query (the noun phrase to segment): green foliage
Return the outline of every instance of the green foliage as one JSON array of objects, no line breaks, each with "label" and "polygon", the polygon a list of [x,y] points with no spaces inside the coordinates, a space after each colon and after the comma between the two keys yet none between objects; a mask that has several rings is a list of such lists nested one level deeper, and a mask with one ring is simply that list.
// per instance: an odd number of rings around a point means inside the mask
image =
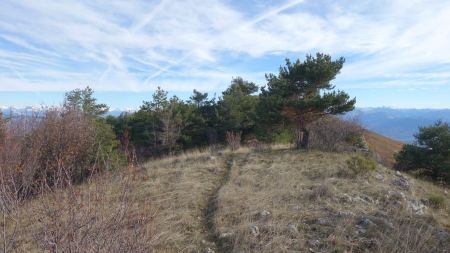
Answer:
[{"label": "green foliage", "polygon": [[363,155],[359,154],[357,155],[352,157],[348,160],[347,161],[347,166],[350,171],[355,175],[364,174],[368,172],[373,171],[376,169],[377,163],[373,160]]},{"label": "green foliage", "polygon": [[437,209],[442,208],[445,206],[445,198],[443,196],[434,194],[430,194],[429,196],[428,194],[428,202],[430,206]]},{"label": "green foliage", "polygon": [[219,99],[209,98],[208,94],[195,90],[187,101],[182,101],[176,97],[168,98],[168,92],[158,87],[150,100],[144,102],[136,113],[122,115],[116,118],[107,117],[106,122],[110,124],[123,145],[126,141],[142,155],[153,156],[176,150],[205,146],[209,144],[226,143],[226,132],[242,133],[242,138],[244,142],[254,141],[253,136],[258,136],[260,141],[268,142],[273,141],[288,143],[294,138],[294,130],[307,123],[298,119],[313,116],[313,120],[328,114],[338,114],[353,109],[355,100],[350,100],[346,93],[339,91],[333,91],[334,87],[330,83],[342,67],[343,59],[332,61],[330,56],[317,53],[317,57],[307,56],[304,62],[297,60],[294,64],[287,60],[286,67],[281,67],[279,75],[267,75],[268,86],[259,95],[257,85],[240,77],[233,78],[229,87],[224,91]]},{"label": "green foliage", "polygon": [[244,80],[240,77],[238,77],[233,79],[229,88],[223,92],[221,100],[219,102],[219,111],[221,118],[221,124],[224,131],[242,131],[244,136],[254,129],[255,123],[255,111],[259,96],[251,95],[258,91],[256,84]]},{"label": "green foliage", "polygon": [[154,112],[159,112],[164,109],[168,107],[169,103],[168,98],[167,99],[168,92],[163,90],[162,88],[158,86],[156,91],[155,92],[152,96],[152,100],[148,101],[143,101],[143,104],[140,109],[141,111]]},{"label": "green foliage", "polygon": [[98,117],[104,115],[109,109],[107,105],[103,104],[97,104],[96,100],[93,96],[94,91],[88,86],[84,90],[78,89],[73,90],[65,94],[64,105],[65,110],[73,110],[82,111],[85,115],[93,117]]},{"label": "green foliage", "polygon": [[403,170],[420,170],[435,179],[440,179],[450,183],[450,128],[448,124],[440,121],[431,126],[419,128],[419,133],[415,135],[416,143],[413,145],[409,144],[404,146],[402,150],[396,155],[396,168]]},{"label": "green foliage", "polygon": [[[266,74],[267,83],[267,87],[262,89],[260,96],[260,101],[257,111],[261,128],[272,129],[282,126],[286,126],[306,132],[306,125],[326,115],[334,115],[344,113],[353,110],[356,102],[355,98],[351,99],[348,94],[342,91],[334,91],[335,86],[330,83],[340,71],[344,63],[343,57],[333,61],[329,55],[317,53],[315,57],[308,55],[304,61],[297,60],[294,64],[290,60],[286,59],[286,66],[280,67],[278,75],[270,74]],[[302,146],[307,145],[307,138],[305,138]]]},{"label": "green foliage", "polygon": [[364,146],[364,142],[362,134],[358,133],[353,133],[349,135],[344,140],[350,145],[354,147],[362,147]]},{"label": "green foliage", "polygon": [[208,96],[208,93],[202,93],[194,89],[193,92],[193,94],[194,95],[190,96],[190,102],[193,103],[199,108],[204,105]]},{"label": "green foliage", "polygon": [[293,137],[293,132],[288,129],[284,129],[275,134],[274,140],[276,143],[287,144],[288,144],[292,143]]},{"label": "green foliage", "polygon": [[107,121],[100,116],[104,115],[109,109],[108,106],[104,104],[98,104],[97,100],[94,96],[94,91],[89,86],[84,89],[76,89],[66,93],[64,101],[64,108],[66,112],[82,112],[84,116],[90,119],[95,128],[95,145],[97,146],[95,156],[100,166],[104,168],[110,169],[113,164],[123,163],[123,159],[117,150],[120,143],[117,139],[116,135],[108,121],[112,122],[110,117]]},{"label": "green foliage", "polygon": [[118,166],[126,164],[125,156],[118,151],[118,149],[120,142],[116,137],[116,135],[112,128],[112,126],[105,121],[96,120],[95,123],[95,142],[98,147],[98,151],[97,158],[103,168],[110,170]]}]

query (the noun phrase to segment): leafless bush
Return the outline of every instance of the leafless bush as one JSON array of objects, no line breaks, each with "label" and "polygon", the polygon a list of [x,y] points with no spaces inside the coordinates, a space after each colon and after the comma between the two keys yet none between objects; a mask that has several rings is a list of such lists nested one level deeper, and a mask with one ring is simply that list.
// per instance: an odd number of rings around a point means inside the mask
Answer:
[{"label": "leafless bush", "polygon": [[228,145],[229,148],[233,151],[234,151],[240,148],[241,142],[241,137],[242,133],[240,132],[229,132],[229,130],[226,134],[226,141]]},{"label": "leafless bush", "polygon": [[[16,185],[19,190],[19,194],[24,196],[38,193],[42,187],[64,186],[79,182],[91,175],[98,167],[98,157],[100,149],[100,144],[97,140],[96,124],[94,120],[77,111],[64,111],[56,109],[51,109],[42,117],[33,116],[25,118],[10,120],[5,128],[3,142],[3,150],[0,155],[0,165],[3,175],[9,175],[8,184]],[[104,164],[104,156],[101,160]]]},{"label": "leafless bush", "polygon": [[342,120],[332,116],[325,117],[313,123],[308,126],[309,134],[308,149],[316,149],[326,151],[352,151],[356,149],[365,149],[364,145],[364,141],[362,136],[363,130],[359,125],[354,122]]},{"label": "leafless bush", "polygon": [[147,227],[150,217],[148,210],[144,209],[133,208],[134,199],[131,194],[132,182],[131,175],[123,175],[113,184],[107,183],[114,178],[102,174],[101,178],[97,177],[91,183],[75,187],[70,187],[63,191],[54,191],[42,198],[32,211],[35,221],[35,225],[32,232],[35,243],[41,250],[53,252],[147,252],[151,251]]},{"label": "leafless bush", "polygon": [[21,194],[24,188],[21,177],[20,170],[20,163],[16,155],[21,151],[20,138],[19,133],[27,132],[29,130],[24,128],[27,126],[32,126],[31,122],[25,122],[28,124],[21,124],[22,128],[11,127],[0,113],[0,211],[3,219],[0,222],[1,235],[0,244],[3,252],[8,252],[13,250],[15,246],[19,227],[20,212],[19,211],[21,201],[23,197]]}]

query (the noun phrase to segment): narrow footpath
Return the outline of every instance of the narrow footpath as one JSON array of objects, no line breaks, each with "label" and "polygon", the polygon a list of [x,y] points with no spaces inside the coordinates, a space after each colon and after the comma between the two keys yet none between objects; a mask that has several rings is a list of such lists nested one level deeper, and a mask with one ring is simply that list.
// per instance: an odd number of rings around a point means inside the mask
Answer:
[{"label": "narrow footpath", "polygon": [[207,233],[206,240],[212,244],[210,247],[206,247],[204,250],[205,253],[224,253],[231,252],[231,243],[225,238],[221,237],[219,232],[214,221],[217,209],[218,209],[218,197],[220,190],[229,180],[231,172],[234,162],[234,154],[230,154],[225,157],[224,161],[225,171],[222,173],[221,178],[216,188],[213,189],[208,199],[207,207],[204,211],[204,225]]}]

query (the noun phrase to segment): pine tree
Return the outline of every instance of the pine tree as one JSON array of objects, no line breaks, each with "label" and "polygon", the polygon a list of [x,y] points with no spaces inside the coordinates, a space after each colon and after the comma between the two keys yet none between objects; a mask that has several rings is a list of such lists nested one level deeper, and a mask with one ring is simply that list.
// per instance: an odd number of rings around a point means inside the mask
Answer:
[{"label": "pine tree", "polygon": [[260,96],[260,102],[258,106],[258,117],[263,124],[271,126],[282,127],[287,126],[296,131],[296,147],[307,148],[308,144],[309,132],[307,129],[308,124],[326,115],[332,114],[332,115],[344,113],[353,110],[356,102],[356,98],[350,99],[348,94],[343,91],[334,91],[335,86],[330,83],[341,70],[345,61],[343,57],[333,61],[330,56],[325,54],[317,53],[315,57],[308,55],[304,61],[297,60],[294,64],[288,59],[286,59],[286,66],[280,67],[278,75],[270,74],[266,74],[267,83],[267,87],[262,89]]}]

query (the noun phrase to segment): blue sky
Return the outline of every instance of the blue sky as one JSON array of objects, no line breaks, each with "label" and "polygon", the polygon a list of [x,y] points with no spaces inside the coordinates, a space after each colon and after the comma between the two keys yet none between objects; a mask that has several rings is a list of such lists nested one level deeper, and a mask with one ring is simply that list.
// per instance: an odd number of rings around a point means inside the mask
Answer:
[{"label": "blue sky", "polygon": [[337,88],[345,90],[357,98],[357,107],[387,106],[409,108],[450,108],[450,5],[450,1],[390,0],[371,1],[261,0],[194,0],[176,1],[172,0],[140,1],[72,0],[62,1],[40,0],[1,0],[0,5],[0,106],[57,105],[61,100],[65,91],[88,85],[95,89],[98,99],[114,108],[137,108],[143,100],[150,98],[157,85],[185,99],[194,88],[212,94],[218,94],[228,86],[232,77],[241,76],[260,85],[265,84],[264,73],[275,73],[286,57],[293,59],[304,58],[305,54],[322,52],[347,59],[342,72],[334,82]]}]

